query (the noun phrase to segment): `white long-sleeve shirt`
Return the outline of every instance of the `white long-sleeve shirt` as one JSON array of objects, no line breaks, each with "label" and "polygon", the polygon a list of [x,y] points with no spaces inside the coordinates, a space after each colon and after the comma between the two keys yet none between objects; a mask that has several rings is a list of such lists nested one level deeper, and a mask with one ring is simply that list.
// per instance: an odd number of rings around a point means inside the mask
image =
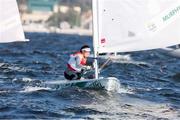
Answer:
[{"label": "white long-sleeve shirt", "polygon": [[77,72],[81,72],[81,71],[83,67],[86,63],[86,62],[85,58],[84,60],[82,56],[82,59],[80,53],[75,53],[77,54],[70,55],[70,58],[68,62],[68,68],[72,69]]}]

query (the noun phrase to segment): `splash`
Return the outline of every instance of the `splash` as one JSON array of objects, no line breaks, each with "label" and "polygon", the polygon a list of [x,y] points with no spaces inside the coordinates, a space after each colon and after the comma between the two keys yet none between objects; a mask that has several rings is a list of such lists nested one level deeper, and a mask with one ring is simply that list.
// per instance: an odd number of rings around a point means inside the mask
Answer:
[{"label": "splash", "polygon": [[125,88],[120,84],[120,80],[116,79],[118,78],[112,77],[107,78],[109,79],[106,86],[105,87],[106,90],[112,92],[123,93],[127,93],[131,94],[132,92],[131,93],[130,89]]},{"label": "splash", "polygon": [[25,89],[19,92],[24,93],[26,93],[38,91],[43,90],[51,90],[51,88],[45,87],[40,87],[34,86],[36,87],[30,86],[28,86],[24,88]]}]

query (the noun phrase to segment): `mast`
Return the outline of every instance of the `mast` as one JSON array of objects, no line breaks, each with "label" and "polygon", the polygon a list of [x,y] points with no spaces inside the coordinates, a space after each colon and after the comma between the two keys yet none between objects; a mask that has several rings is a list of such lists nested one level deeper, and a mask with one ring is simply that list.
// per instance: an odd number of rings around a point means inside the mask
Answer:
[{"label": "mast", "polygon": [[98,38],[99,40],[98,34],[99,36],[98,31],[98,7],[97,3],[98,5],[98,0],[92,0],[92,4],[93,16],[93,42],[94,56],[94,60],[95,74],[95,79],[98,79],[98,61],[97,60],[98,52],[97,48],[98,50]]}]

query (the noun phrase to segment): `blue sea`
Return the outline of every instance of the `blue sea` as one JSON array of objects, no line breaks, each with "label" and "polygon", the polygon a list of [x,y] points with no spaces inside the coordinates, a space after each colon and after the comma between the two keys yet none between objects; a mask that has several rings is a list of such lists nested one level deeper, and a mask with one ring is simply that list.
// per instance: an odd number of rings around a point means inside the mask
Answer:
[{"label": "blue sea", "polygon": [[157,50],[128,53],[123,53],[124,56],[128,54],[130,58],[111,61],[101,72],[101,76],[106,77],[117,77],[121,87],[119,88],[118,92],[111,92],[104,90],[93,90],[77,88],[69,88],[61,90],[53,90],[40,86],[45,81],[64,80],[63,73],[65,66],[70,54],[79,50],[82,45],[87,44],[92,47],[92,37],[90,36],[69,35],[48,33],[26,33],[26,38],[31,40],[28,42],[21,42],[0,44],[0,119],[48,119],[87,120],[143,120],[180,120],[180,60],[176,58],[170,57],[162,54]]}]

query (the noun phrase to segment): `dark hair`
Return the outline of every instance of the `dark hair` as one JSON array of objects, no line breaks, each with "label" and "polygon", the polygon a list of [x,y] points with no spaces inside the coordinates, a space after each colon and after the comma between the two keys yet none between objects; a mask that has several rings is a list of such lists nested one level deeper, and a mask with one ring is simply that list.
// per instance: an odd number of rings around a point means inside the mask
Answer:
[{"label": "dark hair", "polygon": [[87,45],[83,45],[80,50],[81,53],[82,51],[82,49],[87,48],[91,48]]}]

